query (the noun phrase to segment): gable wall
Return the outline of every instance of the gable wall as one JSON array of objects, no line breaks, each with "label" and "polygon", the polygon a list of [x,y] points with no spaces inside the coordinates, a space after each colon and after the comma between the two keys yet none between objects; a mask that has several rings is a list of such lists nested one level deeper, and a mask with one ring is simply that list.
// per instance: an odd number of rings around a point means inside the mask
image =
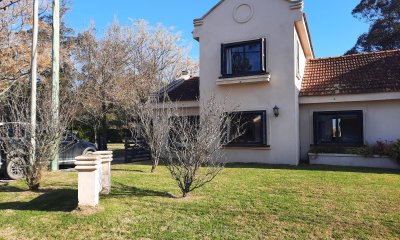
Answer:
[{"label": "gable wall", "polygon": [[[200,95],[202,101],[206,101],[210,96],[214,95],[221,100],[228,99],[231,103],[232,110],[237,105],[239,110],[247,111],[256,110],[267,110],[267,136],[270,149],[250,149],[246,148],[226,150],[230,161],[235,162],[256,162],[290,164],[296,165],[300,156],[299,129],[298,88],[295,78],[295,66],[294,41],[295,37],[294,22],[302,19],[302,14],[300,10],[291,10],[288,1],[282,0],[226,0],[206,17],[202,26],[196,27],[195,34],[200,38]],[[257,39],[267,37],[267,67],[271,74],[271,79],[269,83],[247,83],[218,86],[216,83],[220,76],[221,64],[221,44]],[[246,23],[237,23],[233,18],[233,10],[241,3],[247,3],[253,6],[254,14],[252,19]],[[272,109],[276,104],[280,109],[280,116],[276,118],[273,116]]]}]

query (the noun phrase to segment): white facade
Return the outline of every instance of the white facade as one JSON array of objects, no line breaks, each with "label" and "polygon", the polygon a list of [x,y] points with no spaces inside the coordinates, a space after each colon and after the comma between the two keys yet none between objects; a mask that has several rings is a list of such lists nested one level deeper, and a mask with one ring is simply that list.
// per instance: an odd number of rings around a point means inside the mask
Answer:
[{"label": "white facade", "polygon": [[[200,101],[206,101],[208,97],[214,95],[220,99],[227,99],[237,110],[246,111],[265,110],[267,114],[266,123],[267,146],[261,147],[238,147],[225,149],[230,162],[251,162],[274,163],[297,165],[299,161],[300,151],[299,128],[299,110],[298,97],[301,81],[297,78],[295,50],[299,35],[296,30],[295,23],[299,22],[299,32],[304,36],[306,31],[303,17],[301,8],[292,9],[289,1],[281,0],[259,1],[249,0],[228,0],[219,2],[220,4],[200,20],[195,20],[194,37],[199,40],[200,48]],[[252,76],[236,78],[221,79],[221,44],[253,40],[262,38],[266,38],[266,66],[270,76]],[[305,54],[301,45],[309,47],[304,41],[300,46],[300,73],[304,73],[305,59]],[[280,115],[276,118],[271,111],[277,105],[280,109]],[[312,57],[312,53],[309,48],[307,57]]]},{"label": "white facade", "polygon": [[[313,143],[313,113],[319,111],[333,111],[356,110],[363,110],[363,135],[364,144],[373,144],[377,141],[394,141],[400,138],[400,99],[394,99],[392,100],[362,101],[334,102],[310,104],[300,104],[300,125],[301,147],[301,158],[306,159],[310,147]],[[374,94],[367,94],[372,100]]]},{"label": "white facade", "polygon": [[[315,97],[300,97],[303,77],[308,59],[313,59],[314,55],[306,19],[302,9],[303,5],[303,0],[223,0],[201,18],[194,20],[194,27],[193,36],[200,44],[200,101],[207,101],[211,96],[222,102],[228,101],[232,111],[266,111],[266,116],[264,120],[266,141],[261,145],[253,146],[232,146],[224,148],[229,162],[256,162],[261,163],[298,165],[300,160],[309,158],[307,154],[314,142],[313,129],[313,112],[357,110],[362,110],[363,120],[363,144],[371,144],[379,140],[395,140],[400,138],[400,92],[388,93],[356,94]],[[263,74],[232,76],[226,77],[225,62],[226,55],[225,46],[229,46],[233,43],[241,43],[259,39],[265,41],[265,54],[266,68]],[[181,102],[183,108],[188,104],[186,116],[201,113],[201,108],[196,107],[190,102]],[[279,116],[275,117],[273,111],[274,106],[279,107]]]}]

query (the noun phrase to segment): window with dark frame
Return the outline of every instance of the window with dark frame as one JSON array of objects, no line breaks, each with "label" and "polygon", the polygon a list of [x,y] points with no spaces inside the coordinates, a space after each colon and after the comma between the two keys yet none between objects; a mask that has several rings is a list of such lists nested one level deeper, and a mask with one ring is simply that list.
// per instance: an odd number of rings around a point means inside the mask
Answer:
[{"label": "window with dark frame", "polygon": [[239,76],[254,75],[266,73],[266,42],[264,38],[261,39],[243,42],[226,44],[222,44],[221,49],[221,71],[222,77],[234,77]]},{"label": "window with dark frame", "polygon": [[358,146],[363,145],[363,113],[361,109],[356,111],[336,111],[314,112],[314,145],[335,145]]},{"label": "window with dark frame", "polygon": [[230,114],[231,121],[227,129],[227,136],[232,141],[225,146],[229,147],[247,147],[245,146],[254,147],[258,147],[267,146],[266,131],[266,111],[247,111],[243,112],[237,112]]}]

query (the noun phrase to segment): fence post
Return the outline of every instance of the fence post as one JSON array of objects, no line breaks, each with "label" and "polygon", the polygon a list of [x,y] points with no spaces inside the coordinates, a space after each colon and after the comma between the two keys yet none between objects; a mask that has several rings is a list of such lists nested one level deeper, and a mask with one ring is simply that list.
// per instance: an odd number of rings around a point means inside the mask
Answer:
[{"label": "fence post", "polygon": [[92,153],[92,155],[94,155],[98,157],[101,162],[101,186],[100,193],[103,194],[109,194],[111,189],[111,163],[113,160],[113,152],[111,151],[97,151]]},{"label": "fence post", "polygon": [[99,175],[99,171],[101,166],[101,162],[98,156],[94,155],[86,155],[82,156],[75,157],[76,163],[75,161],[76,166],[75,168],[78,172],[78,207],[96,207],[99,202],[99,193],[100,187],[99,180],[100,182]]}]

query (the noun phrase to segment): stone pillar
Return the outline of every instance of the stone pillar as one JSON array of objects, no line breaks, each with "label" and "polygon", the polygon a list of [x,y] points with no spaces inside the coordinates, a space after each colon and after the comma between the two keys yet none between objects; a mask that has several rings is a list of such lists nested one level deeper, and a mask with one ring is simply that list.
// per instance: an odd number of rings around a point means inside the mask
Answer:
[{"label": "stone pillar", "polygon": [[100,194],[109,194],[111,189],[111,163],[113,159],[113,152],[111,151],[97,151],[91,154],[98,156],[102,166],[101,173],[101,185],[102,183],[101,190]]},{"label": "stone pillar", "polygon": [[76,162],[75,161],[76,166],[75,168],[78,172],[78,207],[96,207],[99,203],[100,179],[99,172],[101,165],[101,161],[98,156],[94,155],[85,155],[83,156],[79,156],[75,158]]}]

